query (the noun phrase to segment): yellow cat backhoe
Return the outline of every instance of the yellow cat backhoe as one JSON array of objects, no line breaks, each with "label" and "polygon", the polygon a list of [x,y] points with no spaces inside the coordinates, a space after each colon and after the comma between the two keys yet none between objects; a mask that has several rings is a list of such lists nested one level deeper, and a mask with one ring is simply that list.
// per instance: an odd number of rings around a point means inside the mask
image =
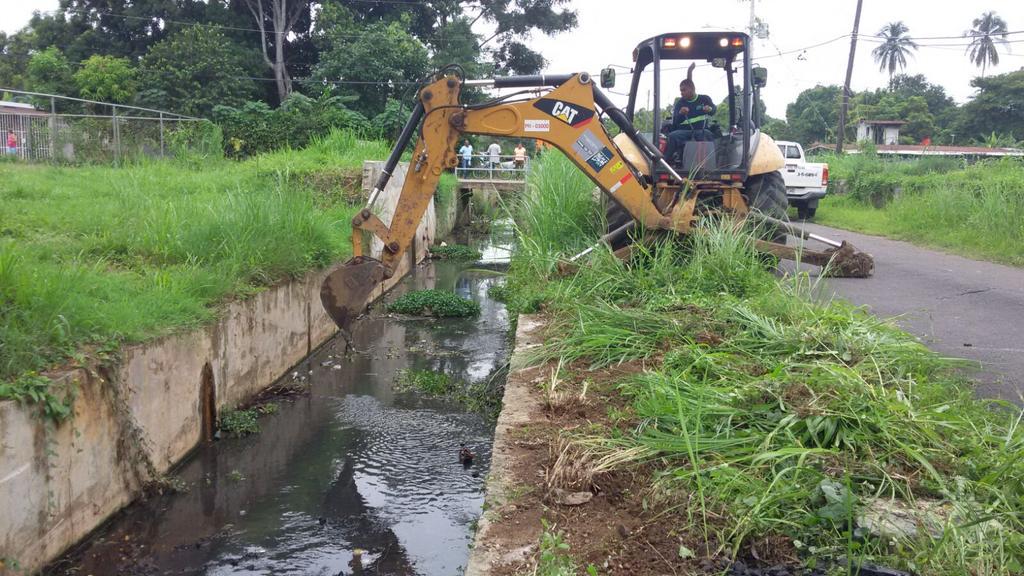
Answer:
[{"label": "yellow cat backhoe", "polygon": [[[608,198],[608,233],[600,239],[621,254],[628,252],[629,231],[636,227],[679,234],[692,233],[697,219],[712,212],[758,221],[762,237],[755,240],[757,248],[772,255],[825,267],[833,275],[866,277],[873,272],[873,260],[848,244],[808,233],[784,221],[787,201],[781,173],[785,161],[771,137],[759,131],[755,100],[766,79],[765,69],[752,67],[747,35],[734,32],[667,33],[642,41],[634,51],[631,89],[626,111],[616,107],[588,73],[518,76],[481,80],[465,79],[457,66],[448,66],[418,90],[417,103],[369,197],[368,205],[352,220],[353,257],[332,271],[321,286],[321,299],[328,314],[344,331],[363,310],[372,291],[395,273],[396,266],[409,247],[442,173],[457,166],[456,149],[464,134],[539,139],[559,149],[596,183]],[[633,123],[641,76],[648,67],[653,67],[653,110],[660,110],[661,80],[664,62],[680,60],[703,61],[722,71],[728,87],[728,127],[705,121],[699,132],[669,159],[663,153],[662,121],[655,113],[650,133],[640,133]],[[386,224],[371,211],[418,127],[419,134],[392,221]],[[462,88],[487,86],[518,90],[479,104],[463,104],[460,99]],[[364,253],[364,231],[381,239],[384,248],[379,260]],[[786,244],[786,234],[825,243],[830,248],[820,251]],[[599,80],[603,88],[614,86],[614,70],[604,69]],[[611,138],[605,121],[620,132]]]}]

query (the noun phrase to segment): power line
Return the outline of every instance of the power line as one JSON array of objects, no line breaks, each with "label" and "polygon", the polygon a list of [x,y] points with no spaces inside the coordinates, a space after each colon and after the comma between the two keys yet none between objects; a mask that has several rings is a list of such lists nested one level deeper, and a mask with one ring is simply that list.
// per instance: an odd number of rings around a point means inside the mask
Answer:
[{"label": "power line", "polygon": [[[48,11],[39,11],[40,14],[54,15],[64,13],[87,15],[101,15],[153,23],[172,24],[187,26],[197,25],[205,27],[225,30],[260,33],[265,34],[274,32],[259,29],[193,21],[172,20],[161,16],[139,16],[117,13],[105,10],[89,9],[69,9],[56,9]],[[450,39],[463,38],[476,40],[483,35],[472,33],[468,34],[460,33],[438,33],[434,36],[443,39]],[[416,1],[388,0],[347,0],[355,2],[414,5],[423,5]],[[358,39],[372,35],[365,33],[359,34],[331,34],[335,37]]]}]

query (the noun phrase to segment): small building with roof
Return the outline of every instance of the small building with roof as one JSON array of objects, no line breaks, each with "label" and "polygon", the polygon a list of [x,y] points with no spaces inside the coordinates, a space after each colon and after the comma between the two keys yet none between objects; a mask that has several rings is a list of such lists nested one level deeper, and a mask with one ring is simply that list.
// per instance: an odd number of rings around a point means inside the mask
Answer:
[{"label": "small building with roof", "polygon": [[895,145],[899,144],[899,128],[907,123],[900,120],[862,120],[858,121],[856,142],[870,142],[877,145]]}]

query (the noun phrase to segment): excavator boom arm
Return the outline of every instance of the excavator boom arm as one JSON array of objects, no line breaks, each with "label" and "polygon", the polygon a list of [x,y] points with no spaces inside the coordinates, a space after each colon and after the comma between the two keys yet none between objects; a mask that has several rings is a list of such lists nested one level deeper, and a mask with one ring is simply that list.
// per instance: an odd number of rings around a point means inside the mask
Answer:
[{"label": "excavator boom arm", "polygon": [[[322,285],[321,299],[327,312],[344,331],[365,308],[376,288],[395,274],[399,263],[410,247],[442,173],[457,166],[456,146],[463,133],[542,140],[559,149],[642,227],[688,233],[692,227],[698,192],[693,191],[659,209],[650,186],[641,177],[643,167],[631,164],[610,137],[601,120],[602,113],[619,127],[635,148],[632,158],[637,161],[637,150],[644,161],[659,164],[679,181],[683,181],[652,144],[640,135],[622,112],[595,86],[587,73],[567,75],[513,77],[489,81],[497,87],[547,89],[548,93],[517,101],[498,100],[476,105],[463,105],[460,101],[461,88],[481,81],[464,81],[453,75],[442,76],[419,90],[417,104],[385,166],[366,207],[352,221],[353,258],[330,273]],[[385,223],[371,211],[418,126],[420,131],[391,223]],[[748,210],[736,185],[720,187],[725,208],[744,215]],[[384,245],[379,260],[364,254],[364,232],[378,237]]]},{"label": "excavator boom arm", "polygon": [[[638,169],[629,164],[612,141],[600,120],[596,99],[602,100],[602,109],[643,146],[634,128],[593,84],[587,73],[552,77],[517,77],[501,79],[505,87],[551,88],[545,95],[521,101],[470,106],[461,104],[459,96],[464,82],[455,76],[443,76],[420,89],[417,104],[372,192],[367,206],[352,221],[353,258],[330,273],[321,287],[321,299],[327,312],[344,331],[365,307],[376,288],[395,274],[400,261],[412,244],[418,226],[443,172],[457,166],[456,146],[463,133],[495,136],[532,138],[549,143],[563,152],[608,195],[645,227],[671,229],[685,234],[691,225],[692,211],[678,210],[666,216],[652,203],[650,190],[638,179]],[[420,131],[391,223],[385,223],[371,211],[417,127]],[[378,260],[364,253],[364,231],[383,241],[383,250]],[[660,153],[650,146],[646,153],[660,160]]]}]

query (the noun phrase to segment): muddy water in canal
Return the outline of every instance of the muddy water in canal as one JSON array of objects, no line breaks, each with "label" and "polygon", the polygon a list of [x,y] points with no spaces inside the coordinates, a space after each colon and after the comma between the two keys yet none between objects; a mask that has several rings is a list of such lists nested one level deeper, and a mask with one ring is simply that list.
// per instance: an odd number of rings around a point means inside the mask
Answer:
[{"label": "muddy water in canal", "polygon": [[[173,473],[187,486],[187,492],[153,498],[130,507],[78,549],[49,569],[48,574],[401,574],[441,575],[462,573],[483,499],[483,483],[489,463],[494,422],[451,403],[396,388],[395,377],[402,369],[430,369],[445,372],[466,383],[501,377],[509,351],[508,320],[504,306],[488,298],[488,287],[499,278],[492,270],[473,270],[474,264],[443,263],[421,265],[389,298],[413,288],[451,289],[482,304],[481,317],[464,320],[398,319],[384,316],[379,305],[353,329],[357,352],[345,355],[345,343],[339,337],[327,343],[284,378],[309,384],[309,393],[292,400],[278,401],[279,411],[259,418],[260,433],[241,439],[224,439],[203,445]],[[471,468],[459,464],[459,446],[464,442],[476,454]],[[485,248],[487,260],[501,259],[501,251]]]}]

